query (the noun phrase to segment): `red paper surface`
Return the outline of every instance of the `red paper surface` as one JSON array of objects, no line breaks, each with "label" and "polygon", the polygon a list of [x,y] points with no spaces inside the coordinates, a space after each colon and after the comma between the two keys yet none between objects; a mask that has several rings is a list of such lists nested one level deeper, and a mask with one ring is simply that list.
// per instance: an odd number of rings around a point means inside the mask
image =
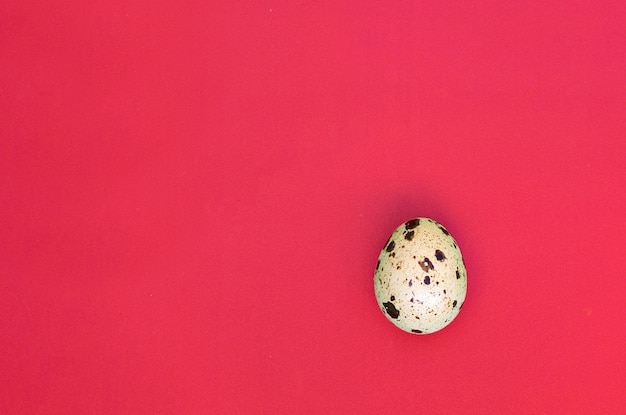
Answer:
[{"label": "red paper surface", "polygon": [[[626,9],[623,2],[349,2],[3,1],[0,7],[0,406],[1,414],[312,413],[618,414],[626,408],[625,242],[626,182]],[[463,252],[468,272],[468,296],[460,316],[444,330],[428,336],[409,335],[392,326],[378,309],[372,288],[377,255],[396,225],[418,216],[435,218],[450,230]]]}]

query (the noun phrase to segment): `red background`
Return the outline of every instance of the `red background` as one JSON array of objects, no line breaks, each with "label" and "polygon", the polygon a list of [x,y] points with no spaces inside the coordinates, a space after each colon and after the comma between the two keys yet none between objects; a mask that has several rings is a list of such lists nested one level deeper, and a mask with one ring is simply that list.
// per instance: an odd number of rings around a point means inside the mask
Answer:
[{"label": "red background", "polygon": [[[512,413],[615,414],[624,411],[626,383],[625,265],[626,203],[626,9],[623,2],[364,2],[320,1],[237,2],[115,1],[104,2],[2,1],[0,7],[0,412],[4,414],[305,413]],[[427,336],[408,335],[392,326],[377,307],[372,287],[377,255],[395,226],[417,216],[432,217],[446,226],[459,243],[468,269],[468,298],[459,317],[443,331]]]}]

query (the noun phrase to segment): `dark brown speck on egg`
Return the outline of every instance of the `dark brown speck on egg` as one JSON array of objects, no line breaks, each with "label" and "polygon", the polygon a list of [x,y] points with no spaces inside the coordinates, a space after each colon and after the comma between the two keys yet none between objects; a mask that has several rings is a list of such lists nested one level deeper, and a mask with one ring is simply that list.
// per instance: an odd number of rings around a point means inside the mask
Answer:
[{"label": "dark brown speck on egg", "polygon": [[408,230],[413,229],[418,226],[419,226],[419,223],[420,219],[414,219],[405,223],[405,229]]},{"label": "dark brown speck on egg", "polygon": [[436,250],[435,253],[436,259],[441,262],[442,260],[443,262],[446,258],[445,254],[440,250]]},{"label": "dark brown speck on egg", "polygon": [[386,248],[386,251],[389,252],[393,251],[393,250],[395,246],[395,241],[392,240],[391,243],[390,241]]},{"label": "dark brown speck on egg", "polygon": [[387,313],[391,318],[396,319],[399,317],[399,310],[396,309],[395,305],[391,302],[384,302],[383,305]]},{"label": "dark brown speck on egg", "polygon": [[430,258],[424,258],[424,260],[418,262],[420,266],[424,272],[427,272],[434,269],[434,265],[432,263],[429,259]]}]

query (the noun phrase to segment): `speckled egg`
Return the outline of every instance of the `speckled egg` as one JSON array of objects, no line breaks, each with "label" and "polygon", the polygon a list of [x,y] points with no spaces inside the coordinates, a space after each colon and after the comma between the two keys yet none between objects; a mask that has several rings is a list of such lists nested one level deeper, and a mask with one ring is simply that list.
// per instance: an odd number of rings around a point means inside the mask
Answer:
[{"label": "speckled egg", "polygon": [[450,234],[442,225],[431,219],[425,218],[417,218],[404,223],[395,230],[382,250],[379,257],[374,278],[375,295],[380,309],[391,322],[404,331],[416,334],[426,334],[435,332],[447,326],[458,314],[466,298],[467,285],[466,270],[460,250],[456,242]]}]

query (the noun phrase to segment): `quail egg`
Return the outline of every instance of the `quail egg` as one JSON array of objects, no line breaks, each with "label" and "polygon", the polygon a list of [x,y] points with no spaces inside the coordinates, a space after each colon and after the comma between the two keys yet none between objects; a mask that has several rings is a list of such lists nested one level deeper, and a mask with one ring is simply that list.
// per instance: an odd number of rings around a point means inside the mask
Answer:
[{"label": "quail egg", "polygon": [[407,332],[417,334],[426,334],[435,332],[447,326],[458,314],[466,298],[467,282],[465,265],[458,245],[450,234],[442,225],[431,219],[425,218],[417,218],[400,225],[392,234],[380,253],[374,277],[375,295],[379,306],[384,315],[399,328]]}]

